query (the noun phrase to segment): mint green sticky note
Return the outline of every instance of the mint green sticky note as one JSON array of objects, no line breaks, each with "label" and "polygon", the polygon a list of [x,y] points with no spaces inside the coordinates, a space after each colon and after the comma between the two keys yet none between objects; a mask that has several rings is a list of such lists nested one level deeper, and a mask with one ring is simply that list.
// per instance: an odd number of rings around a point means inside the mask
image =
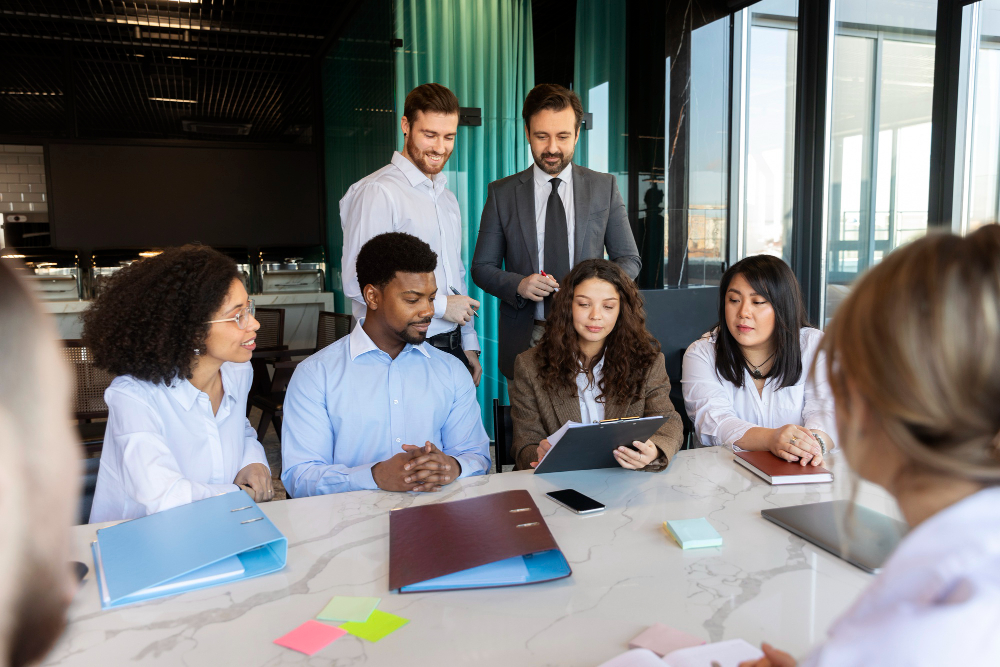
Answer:
[{"label": "mint green sticky note", "polygon": [[366,622],[362,623],[352,622],[343,623],[340,628],[357,637],[372,642],[376,642],[407,624],[409,620],[399,616],[378,610],[374,610]]},{"label": "mint green sticky note", "polygon": [[380,602],[380,597],[366,597],[334,596],[318,615],[317,619],[325,621],[346,621],[362,623],[366,622]]},{"label": "mint green sticky note", "polygon": [[721,536],[705,518],[665,521],[664,528],[678,544],[683,549],[713,547],[721,546],[723,542]]}]

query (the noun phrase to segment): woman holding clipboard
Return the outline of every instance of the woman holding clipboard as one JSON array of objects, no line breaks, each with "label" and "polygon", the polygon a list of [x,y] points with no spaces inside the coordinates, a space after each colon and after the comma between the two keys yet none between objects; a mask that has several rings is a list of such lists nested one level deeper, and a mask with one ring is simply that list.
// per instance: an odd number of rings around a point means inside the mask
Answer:
[{"label": "woman holding clipboard", "polygon": [[514,436],[512,446],[517,469],[536,467],[550,447],[547,437],[568,421],[590,423],[625,417],[664,416],[668,418],[650,439],[614,451],[615,458],[623,468],[655,472],[663,470],[682,443],[682,423],[669,398],[670,386],[659,344],[645,328],[645,316],[639,290],[618,265],[602,258],[582,261],[560,281],[562,289],[554,296],[544,333],[537,346],[516,357],[514,378],[509,389]]}]

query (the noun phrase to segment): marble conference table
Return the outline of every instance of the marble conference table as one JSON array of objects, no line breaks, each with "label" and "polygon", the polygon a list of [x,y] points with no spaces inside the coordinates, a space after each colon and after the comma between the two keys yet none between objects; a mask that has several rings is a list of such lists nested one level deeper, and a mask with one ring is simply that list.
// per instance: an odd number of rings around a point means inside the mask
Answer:
[{"label": "marble conference table", "polygon": [[[720,447],[680,452],[666,472],[651,474],[616,469],[540,475],[513,472],[461,479],[438,494],[424,495],[364,491],[262,504],[263,510],[288,539],[287,567],[279,573],[108,611],[100,609],[89,546],[101,524],[74,527],[77,558],[92,567],[70,609],[68,627],[44,664],[65,666],[136,665],[233,666],[326,665],[449,665],[595,666],[625,650],[630,639],[657,621],[711,641],[741,637],[756,645],[766,639],[800,657],[825,636],[828,628],[874,578],[761,518],[761,509],[851,497],[854,481],[842,462],[834,461],[835,483],[773,487],[733,462],[733,453]],[[513,489],[528,489],[574,571],[570,578],[534,585],[462,591],[401,594],[387,590],[390,509],[456,500]],[[375,644],[346,634],[311,658],[271,643],[311,618],[335,595],[382,597],[380,609],[411,619],[407,625]],[[661,529],[663,520],[706,517],[724,538],[723,547],[682,551]],[[572,487],[608,505],[605,512],[579,516],[550,501],[545,492]],[[875,486],[860,484],[858,503],[898,518],[898,508],[889,496]]]}]

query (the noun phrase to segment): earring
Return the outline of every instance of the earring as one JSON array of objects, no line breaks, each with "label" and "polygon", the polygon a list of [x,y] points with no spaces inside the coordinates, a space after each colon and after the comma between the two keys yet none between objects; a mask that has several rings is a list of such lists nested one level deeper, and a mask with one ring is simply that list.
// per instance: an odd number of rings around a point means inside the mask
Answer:
[{"label": "earring", "polygon": [[194,349],[194,355],[196,356],[200,356],[200,349]]}]

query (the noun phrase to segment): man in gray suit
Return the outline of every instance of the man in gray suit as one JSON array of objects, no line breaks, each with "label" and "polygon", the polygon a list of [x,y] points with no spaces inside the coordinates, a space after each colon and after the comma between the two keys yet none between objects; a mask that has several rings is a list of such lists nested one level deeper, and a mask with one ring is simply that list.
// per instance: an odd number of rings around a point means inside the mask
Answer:
[{"label": "man in gray suit", "polygon": [[604,250],[634,280],[642,267],[625,208],[614,177],[571,164],[583,117],[582,104],[574,92],[556,84],[539,84],[527,95],[522,114],[534,164],[526,170],[490,184],[471,268],[474,284],[501,300],[499,330],[500,370],[509,380],[513,377],[515,357],[540,340],[552,295],[559,287],[559,281],[581,260],[604,257]]}]

